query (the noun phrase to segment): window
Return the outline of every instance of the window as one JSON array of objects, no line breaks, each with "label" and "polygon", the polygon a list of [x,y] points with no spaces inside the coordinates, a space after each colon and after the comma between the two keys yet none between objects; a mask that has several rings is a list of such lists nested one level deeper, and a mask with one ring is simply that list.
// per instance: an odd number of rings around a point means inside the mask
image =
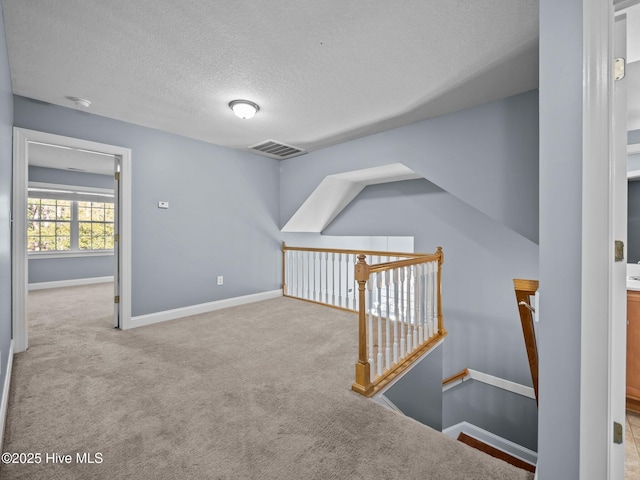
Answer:
[{"label": "window", "polygon": [[85,189],[81,187],[47,188],[34,187],[30,184],[27,210],[28,222],[27,240],[29,253],[36,254],[43,252],[63,254],[83,254],[105,252],[111,252],[114,248],[114,223],[115,215],[113,199],[113,193],[102,189]]},{"label": "window", "polygon": [[70,250],[71,246],[71,201],[67,200],[46,199],[36,198],[29,198],[27,210],[28,214],[28,251],[63,251]]},{"label": "window", "polygon": [[101,250],[114,248],[114,203],[81,201],[78,204],[79,236],[79,250]]}]

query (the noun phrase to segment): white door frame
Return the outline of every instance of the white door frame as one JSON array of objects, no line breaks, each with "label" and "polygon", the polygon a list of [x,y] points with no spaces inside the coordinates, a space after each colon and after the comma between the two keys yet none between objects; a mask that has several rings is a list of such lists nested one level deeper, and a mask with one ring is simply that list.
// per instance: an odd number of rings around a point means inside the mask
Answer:
[{"label": "white door frame", "polygon": [[28,346],[26,303],[28,287],[27,240],[28,145],[28,141],[34,141],[73,148],[101,152],[121,157],[121,171],[119,187],[120,229],[119,255],[120,259],[120,309],[119,313],[121,329],[129,328],[131,321],[131,149],[21,128],[13,127],[13,190],[12,213],[12,320],[14,348],[15,353],[25,351]]},{"label": "white door frame", "polygon": [[624,453],[618,451],[625,446],[613,444],[613,421],[625,425],[624,408],[618,408],[624,402],[625,392],[616,379],[617,373],[611,369],[618,364],[620,323],[626,320],[618,314],[626,308],[618,305],[621,297],[613,291],[622,270],[613,264],[614,240],[622,240],[626,242],[626,238],[617,238],[614,230],[617,186],[615,157],[620,137],[615,135],[614,114],[614,2],[618,8],[638,2],[602,0],[583,0],[583,93],[582,240],[582,306],[581,336],[580,447],[580,478],[591,479],[623,480],[619,473],[624,470]]}]

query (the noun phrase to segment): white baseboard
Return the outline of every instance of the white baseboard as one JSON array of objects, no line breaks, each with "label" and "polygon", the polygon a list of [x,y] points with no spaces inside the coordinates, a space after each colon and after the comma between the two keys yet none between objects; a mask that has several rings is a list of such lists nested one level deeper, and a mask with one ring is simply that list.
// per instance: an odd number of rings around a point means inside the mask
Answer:
[{"label": "white baseboard", "polygon": [[535,392],[533,388],[523,385],[498,377],[474,370],[468,368],[468,375],[448,384],[443,386],[443,393],[457,386],[470,379],[474,380],[526,397],[530,398],[535,400]]},{"label": "white baseboard", "polygon": [[458,424],[444,429],[443,433],[457,440],[458,435],[462,432],[495,448],[534,466],[537,464],[537,453],[524,447],[467,422],[462,422]]},{"label": "white baseboard", "polygon": [[103,283],[114,282],[114,276],[106,276],[104,277],[96,277],[76,279],[58,281],[31,283],[27,286],[29,291],[36,290],[67,287],[85,285]]},{"label": "white baseboard", "polygon": [[132,317],[130,326],[127,328],[134,328],[186,317],[222,309],[256,302],[280,297],[284,294],[281,289],[226,299],[169,310]]},{"label": "white baseboard", "polygon": [[380,394],[377,394],[372,397],[372,400],[379,404],[388,409],[404,415],[404,413],[390,400],[385,396]]},{"label": "white baseboard", "polygon": [[4,436],[4,432],[8,407],[10,383],[11,383],[11,377],[13,360],[14,350],[13,340],[11,340],[7,364],[5,368],[5,381],[3,386],[2,397],[0,403],[0,452],[4,452],[3,446]]}]

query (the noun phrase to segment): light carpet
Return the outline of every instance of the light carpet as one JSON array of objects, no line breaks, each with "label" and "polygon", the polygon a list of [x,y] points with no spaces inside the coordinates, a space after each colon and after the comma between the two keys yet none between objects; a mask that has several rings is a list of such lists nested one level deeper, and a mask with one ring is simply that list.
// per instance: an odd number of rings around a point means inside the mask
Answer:
[{"label": "light carpet", "polygon": [[[483,454],[409,418],[388,410],[350,391],[357,351],[357,315],[289,298],[280,298],[126,331],[112,329],[110,284],[30,292],[29,297],[30,350],[15,356],[4,451],[42,454],[41,464],[0,466],[1,479],[319,479],[456,479],[507,480],[532,479],[531,474]],[[45,461],[45,454],[72,455],[71,465]],[[94,461],[100,452],[102,463],[79,463],[76,454],[88,453]]]}]

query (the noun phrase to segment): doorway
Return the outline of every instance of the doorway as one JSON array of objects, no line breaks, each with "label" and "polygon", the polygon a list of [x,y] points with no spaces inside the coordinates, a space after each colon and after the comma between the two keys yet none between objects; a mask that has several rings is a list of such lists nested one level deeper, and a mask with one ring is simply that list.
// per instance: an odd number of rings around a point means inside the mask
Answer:
[{"label": "doorway", "polygon": [[[28,349],[28,336],[26,306],[29,280],[27,253],[28,249],[28,225],[27,214],[30,152],[42,154],[45,149],[50,155],[53,150],[64,151],[77,161],[68,167],[72,169],[89,170],[101,169],[113,176],[115,182],[112,194],[114,208],[113,227],[115,231],[113,249],[114,317],[113,323],[116,328],[125,329],[129,327],[131,315],[131,233],[131,151],[125,148],[15,127],[14,132],[12,263],[12,283],[13,337],[16,353]],[[98,199],[99,195],[106,194],[98,188],[82,188],[85,200]],[[78,242],[87,241],[74,238],[76,249],[81,249]],[[64,244],[66,239],[63,234],[60,241]],[[100,245],[106,246],[104,239]],[[95,234],[96,242],[100,241]],[[105,167],[105,161],[110,162]],[[49,191],[49,196],[55,195]],[[32,242],[38,240],[32,237]],[[75,229],[79,228],[76,222]]]}]

